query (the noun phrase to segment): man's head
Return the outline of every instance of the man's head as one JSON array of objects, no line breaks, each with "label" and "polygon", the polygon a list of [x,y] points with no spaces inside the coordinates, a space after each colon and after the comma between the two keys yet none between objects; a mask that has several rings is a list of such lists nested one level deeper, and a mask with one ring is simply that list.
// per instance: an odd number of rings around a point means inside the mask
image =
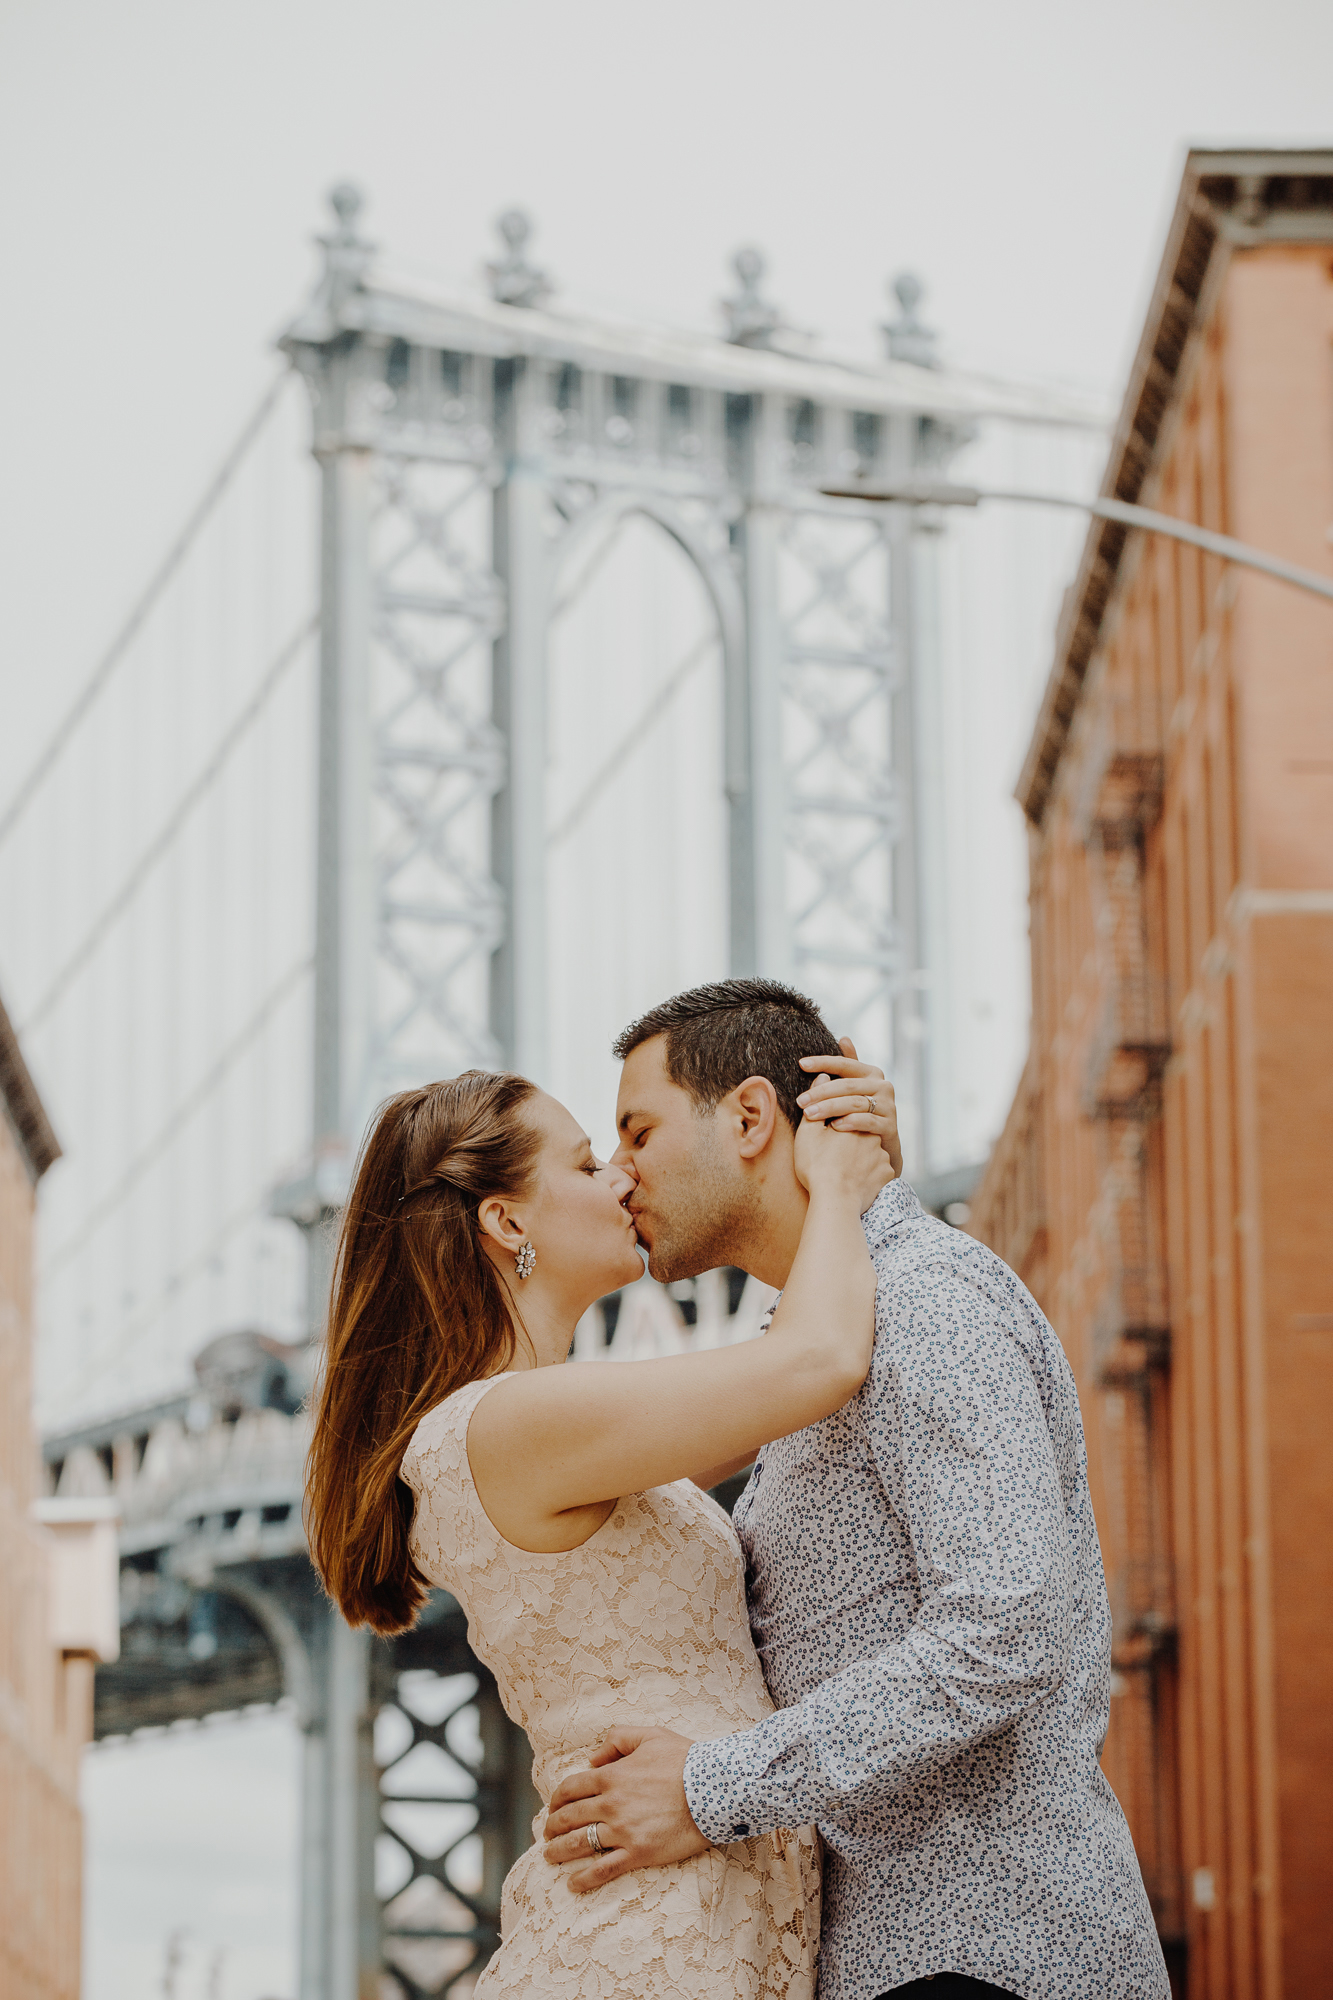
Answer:
[{"label": "man's head", "polygon": [[799,1210],[803,1200],[793,1168],[794,1135],[802,1113],[795,1099],[814,1079],[799,1066],[801,1056],[840,1053],[838,1044],[812,1001],[773,980],[724,981],[675,996],[624,1029],[613,1049],[624,1065],[617,1107],[619,1143],[615,1161],[632,1165],[641,1185],[629,1201],[655,1277],[667,1282],[743,1260],[747,1247],[764,1236],[767,1216]]}]

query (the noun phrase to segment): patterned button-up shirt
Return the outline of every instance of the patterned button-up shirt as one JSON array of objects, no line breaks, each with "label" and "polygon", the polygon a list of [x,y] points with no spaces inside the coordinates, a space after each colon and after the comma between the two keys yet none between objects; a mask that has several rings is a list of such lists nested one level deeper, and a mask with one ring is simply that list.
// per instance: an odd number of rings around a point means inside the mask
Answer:
[{"label": "patterned button-up shirt", "polygon": [[1074,1380],[1055,1334],[1020,1281],[990,1250],[926,1214],[906,1184],[887,1187],[864,1218],[878,1279],[874,1359],[863,1389],[836,1415],[764,1448],[734,1516],[745,1553],[753,1635],[778,1712],[756,1728],[692,1747],[684,1774],[690,1809],[702,1833],[719,1843],[815,1820],[827,1845],[819,2000],[872,2000],[904,1982],[954,1969],[1032,2000],[1157,2000],[1169,1990],[1164,1963],[1126,1822],[1099,1764],[1109,1713],[1110,1621]]}]

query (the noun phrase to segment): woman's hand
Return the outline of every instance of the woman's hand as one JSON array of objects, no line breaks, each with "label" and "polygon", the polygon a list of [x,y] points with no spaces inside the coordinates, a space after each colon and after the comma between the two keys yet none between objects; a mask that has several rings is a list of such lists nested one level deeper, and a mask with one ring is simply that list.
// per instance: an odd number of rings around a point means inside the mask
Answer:
[{"label": "woman's hand", "polygon": [[821,1073],[812,1077],[811,1087],[797,1097],[806,1121],[818,1120],[841,1132],[874,1134],[892,1165],[891,1179],[901,1175],[903,1161],[897,1127],[894,1091],[881,1069],[858,1060],[853,1042],[847,1036],[840,1039],[841,1057],[813,1056],[800,1059],[803,1070]]},{"label": "woman's hand", "polygon": [[840,1132],[827,1122],[803,1118],[795,1136],[794,1165],[797,1178],[812,1197],[855,1202],[857,1215],[865,1213],[884,1186],[894,1178],[890,1164],[877,1136]]}]

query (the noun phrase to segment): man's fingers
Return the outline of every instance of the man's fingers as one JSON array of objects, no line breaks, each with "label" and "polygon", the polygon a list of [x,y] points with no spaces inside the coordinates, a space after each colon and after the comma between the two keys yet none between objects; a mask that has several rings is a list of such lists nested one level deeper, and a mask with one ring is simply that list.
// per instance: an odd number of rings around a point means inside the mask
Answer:
[{"label": "man's fingers", "polygon": [[[547,1841],[544,1851],[546,1860],[553,1866],[565,1866],[572,1863],[592,1863],[596,1857],[588,1842],[586,1826]],[[598,1830],[603,1849],[607,1853],[624,1851],[616,1846],[607,1822],[601,1819],[598,1823]]]},{"label": "man's fingers", "polygon": [[558,1808],[548,1811],[544,1829],[544,1837],[548,1842],[568,1834],[578,1833],[589,1824],[604,1817],[605,1803],[594,1795],[577,1799]]},{"label": "man's fingers", "polygon": [[619,1727],[612,1730],[591,1757],[590,1762],[593,1768],[599,1768],[618,1759],[631,1754],[640,1747],[648,1731],[631,1727]]},{"label": "man's fingers", "polygon": [[571,1806],[578,1801],[596,1799],[601,1789],[602,1782],[596,1771],[586,1770],[568,1775],[552,1792],[550,1808],[552,1814]]},{"label": "man's fingers", "polygon": [[[576,1831],[548,1837],[543,1856],[550,1866],[570,1869],[566,1878],[572,1889],[579,1893],[586,1893],[601,1886],[627,1870],[630,1864],[627,1850],[613,1845],[610,1827],[604,1819],[597,1823],[604,1850],[596,1856],[589,1847],[585,1823]],[[548,1817],[546,1833],[550,1834],[550,1821]]]},{"label": "man's fingers", "polygon": [[609,1850],[606,1855],[589,1867],[572,1871],[566,1878],[571,1889],[580,1894],[599,1888],[619,1876],[627,1872],[631,1865],[627,1854],[622,1850]]}]

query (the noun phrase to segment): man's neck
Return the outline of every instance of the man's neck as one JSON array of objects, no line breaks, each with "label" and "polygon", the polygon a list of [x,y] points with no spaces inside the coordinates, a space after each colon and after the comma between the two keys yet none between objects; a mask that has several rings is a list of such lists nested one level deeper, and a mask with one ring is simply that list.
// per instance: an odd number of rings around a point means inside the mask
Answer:
[{"label": "man's neck", "polygon": [[779,1290],[786,1285],[798,1248],[808,1208],[808,1194],[792,1174],[775,1185],[767,1183],[751,1216],[744,1243],[734,1261],[762,1283]]}]

